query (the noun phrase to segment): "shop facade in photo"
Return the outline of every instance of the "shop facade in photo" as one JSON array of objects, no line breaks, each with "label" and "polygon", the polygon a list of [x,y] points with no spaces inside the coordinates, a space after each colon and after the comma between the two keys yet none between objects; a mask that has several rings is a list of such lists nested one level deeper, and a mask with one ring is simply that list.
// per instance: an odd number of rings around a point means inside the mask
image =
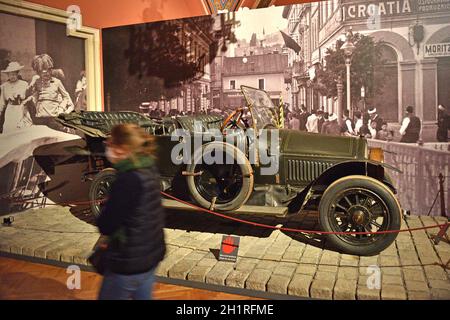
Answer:
[{"label": "shop facade in photo", "polygon": [[450,40],[450,0],[428,1],[400,0],[396,1],[378,1],[332,0],[286,6],[283,12],[283,17],[288,20],[289,34],[304,48],[299,55],[290,52],[289,62],[293,70],[294,89],[292,93],[294,103],[306,105],[310,110],[322,108],[330,112],[335,112],[337,108],[337,100],[322,95],[314,84],[321,79],[316,78],[317,70],[324,67],[327,49],[336,47],[336,40],[345,40],[345,33],[351,29],[353,33],[358,33],[372,37],[374,41],[382,41],[383,71],[386,77],[385,84],[379,93],[370,100],[353,102],[353,108],[372,106],[376,107],[381,117],[389,122],[393,128],[399,127],[407,105],[413,106],[418,117],[423,120],[422,139],[429,142],[435,136],[438,104],[450,106],[450,53],[448,47]]}]

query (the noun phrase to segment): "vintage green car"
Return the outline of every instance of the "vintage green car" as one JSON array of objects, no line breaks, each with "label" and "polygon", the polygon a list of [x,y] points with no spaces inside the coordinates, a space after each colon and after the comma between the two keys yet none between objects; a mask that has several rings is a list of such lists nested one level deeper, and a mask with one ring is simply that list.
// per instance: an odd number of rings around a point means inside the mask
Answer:
[{"label": "vintage green car", "polygon": [[[241,89],[248,105],[236,110],[226,118],[214,115],[180,116],[155,119],[133,112],[85,112],[62,115],[57,120],[64,125],[84,133],[86,147],[72,147],[71,152],[86,158],[85,180],[92,180],[89,196],[91,200],[99,200],[107,196],[109,187],[114,179],[114,171],[104,156],[104,142],[113,125],[120,123],[136,123],[155,136],[158,143],[158,156],[157,163],[161,177],[161,190],[174,196],[202,207],[229,213],[271,214],[277,216],[301,214],[307,210],[318,210],[322,231],[345,232],[374,232],[400,229],[403,212],[395,195],[396,189],[385,169],[398,170],[382,163],[382,150],[369,150],[367,141],[361,137],[330,136],[280,128],[279,111],[265,91],[242,85]],[[338,250],[357,255],[371,255],[379,253],[391,244],[397,236],[396,232],[372,234],[328,234],[328,239]],[[229,161],[222,163],[201,161],[207,156],[214,158],[221,152]],[[188,209],[188,206],[166,199],[164,205],[171,208]],[[200,144],[194,144],[188,135],[206,137]],[[99,214],[99,203],[92,203],[92,213]],[[217,136],[217,132],[222,133],[222,138]]]}]

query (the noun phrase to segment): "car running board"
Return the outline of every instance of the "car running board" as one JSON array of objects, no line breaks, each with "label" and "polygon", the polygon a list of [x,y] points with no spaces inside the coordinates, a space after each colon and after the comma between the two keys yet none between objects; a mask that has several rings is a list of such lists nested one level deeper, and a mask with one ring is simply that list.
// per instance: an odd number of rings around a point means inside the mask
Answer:
[{"label": "car running board", "polygon": [[[244,214],[261,215],[268,215],[272,216],[283,217],[287,215],[287,207],[273,207],[263,206],[249,205],[245,205],[234,211],[228,213]],[[198,209],[183,203],[170,199],[162,199],[162,205],[166,208],[170,209],[181,210],[198,211]],[[226,211],[222,213],[227,213]]]}]

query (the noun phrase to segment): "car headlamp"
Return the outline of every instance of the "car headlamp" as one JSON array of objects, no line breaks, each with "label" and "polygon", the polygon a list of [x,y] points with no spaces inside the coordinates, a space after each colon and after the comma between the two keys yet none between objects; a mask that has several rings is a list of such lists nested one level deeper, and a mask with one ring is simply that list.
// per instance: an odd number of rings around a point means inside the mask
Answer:
[{"label": "car headlamp", "polygon": [[384,152],[382,148],[369,148],[369,159],[375,161],[380,162],[384,162]]}]

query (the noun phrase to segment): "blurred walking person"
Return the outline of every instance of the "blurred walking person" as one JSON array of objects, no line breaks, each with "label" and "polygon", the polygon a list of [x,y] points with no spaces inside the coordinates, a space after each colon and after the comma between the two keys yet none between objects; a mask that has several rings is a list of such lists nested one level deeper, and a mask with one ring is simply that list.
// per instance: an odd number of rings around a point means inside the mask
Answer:
[{"label": "blurred walking person", "polygon": [[106,269],[99,295],[99,299],[113,300],[120,299],[133,299],[144,300],[151,299],[155,268],[163,258],[165,254],[164,225],[164,210],[161,203],[159,180],[154,158],[155,146],[154,138],[136,125],[128,124],[123,124],[114,127],[106,145],[106,157],[117,171],[117,178],[113,184],[107,201],[97,221],[97,225],[102,235],[108,236],[109,240],[106,255]]}]

